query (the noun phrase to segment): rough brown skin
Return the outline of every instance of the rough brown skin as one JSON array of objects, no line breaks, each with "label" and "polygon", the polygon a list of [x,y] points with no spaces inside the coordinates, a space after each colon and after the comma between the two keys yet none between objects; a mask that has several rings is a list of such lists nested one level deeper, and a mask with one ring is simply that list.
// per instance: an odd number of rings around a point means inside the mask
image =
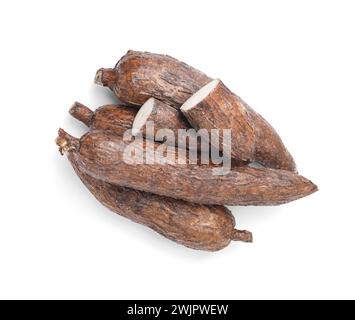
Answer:
[{"label": "rough brown skin", "polygon": [[201,87],[211,80],[208,76],[186,64],[166,55],[155,54],[146,52],[128,51],[117,64],[114,69],[107,69],[103,68],[97,71],[95,82],[100,85],[107,86],[115,93],[119,100],[130,105],[140,106],[151,97],[153,97],[177,109],[194,93]]},{"label": "rough brown skin", "polygon": [[[78,102],[75,102],[69,111],[72,116],[83,123],[92,130],[108,130],[121,136],[126,130],[132,129],[135,118],[137,114],[137,110],[121,105],[107,105],[100,107],[93,111],[86,106]],[[191,129],[190,125],[179,111],[157,100],[152,98],[154,101],[154,109],[149,118],[148,121],[154,121],[154,129],[155,127],[154,137],[147,137],[148,138],[153,140],[158,130],[163,129],[169,129],[173,131],[176,137],[178,136],[178,129]],[[145,136],[145,129],[140,132]]]},{"label": "rough brown skin", "polygon": [[114,212],[131,220],[146,226],[152,229],[167,238],[190,248],[201,250],[212,251],[220,250],[227,246],[232,240],[237,241],[252,242],[252,234],[247,231],[241,231],[234,228],[235,224],[234,218],[228,209],[222,206],[209,206],[194,204],[180,200],[163,197],[110,184],[94,178],[82,172],[73,156],[74,149],[78,147],[79,141],[62,130],[60,130],[57,142],[63,153],[64,150],[75,171],[81,180],[99,202]]},{"label": "rough brown skin", "polygon": [[[184,146],[188,149],[197,149],[199,152],[201,149],[201,145],[198,138],[196,145],[190,144],[188,138],[187,140],[185,136],[185,141],[179,134],[179,130],[188,130],[192,128],[186,119],[180,111],[154,98],[150,98],[146,103],[151,102],[153,106],[150,114],[145,123],[149,121],[154,123],[154,132],[148,132],[145,125],[138,130],[136,126],[136,119],[140,116],[140,112],[137,113],[135,120],[133,123],[132,132],[134,136],[140,133],[146,138],[151,140],[155,140],[160,142],[165,141],[170,145],[177,146]],[[170,143],[164,136],[164,131],[163,130],[168,129],[173,133],[175,138],[174,143]],[[163,136],[158,138],[159,132],[163,134]],[[140,110],[140,111],[144,108],[144,104]]]},{"label": "rough brown skin", "polygon": [[[137,113],[132,130],[134,136],[140,133],[146,138],[151,140],[155,140],[160,142],[164,141],[168,144],[178,147],[186,146],[183,148],[195,150],[201,153],[201,142],[199,137],[195,143],[190,143],[190,139],[180,135],[178,130],[187,130],[192,129],[192,127],[180,111],[154,98],[151,98],[145,103],[152,102],[152,109],[150,114],[145,123],[149,121],[154,123],[154,131],[151,136],[146,130],[145,124],[138,131],[136,125],[136,119],[140,116],[140,112]],[[159,131],[163,130],[168,128],[175,136],[174,144],[170,144],[164,135],[158,139]],[[232,167],[247,165],[250,161],[241,161],[235,158],[230,160]],[[204,154],[210,153],[210,149]],[[140,111],[144,108],[144,104],[140,110]]]},{"label": "rough brown skin", "polygon": [[92,130],[107,130],[115,133],[119,135],[123,135],[125,131],[130,130],[137,112],[136,110],[129,107],[118,105],[107,105],[100,107],[94,112],[84,105],[78,102],[75,102],[69,111],[72,116],[82,122],[88,127]]},{"label": "rough brown skin", "polygon": [[[118,135],[122,136],[126,131],[131,129],[137,112],[137,110],[121,105],[107,105],[100,107],[94,112],[86,106],[78,102],[75,102],[69,111],[70,115],[85,124],[90,130],[96,130],[109,131]],[[155,124],[155,133],[160,129],[165,129],[165,125],[170,125],[175,134],[177,134],[177,128],[172,128],[177,126],[180,122],[171,118],[175,117],[180,112],[175,109],[168,107],[173,113],[168,113],[168,117],[166,117],[166,113],[161,109],[162,113],[156,113],[154,117],[156,121]],[[201,163],[201,156],[198,152],[196,156],[197,163],[204,166],[206,165],[214,167],[220,167],[214,163],[204,164]],[[232,167],[241,166],[248,164],[232,159],[231,163]],[[189,152],[186,152],[187,159],[196,160],[190,156]],[[161,144],[155,143],[156,148]],[[143,136],[145,136],[145,130],[143,130]],[[197,153],[199,149],[199,140]],[[169,145],[166,140],[165,144]],[[186,147],[189,147],[188,142]]]},{"label": "rough brown skin", "polygon": [[199,103],[188,110],[184,104],[180,109],[189,122],[196,130],[205,129],[209,130],[214,129],[231,129],[232,145],[225,145],[222,134],[220,133],[219,144],[213,146],[217,148],[222,145],[221,150],[226,149],[231,150],[231,157],[247,161],[254,161],[255,138],[254,137],[254,124],[247,109],[241,101],[236,99],[236,96],[227,89],[222,82],[219,82],[215,89]]},{"label": "rough brown skin", "polygon": [[281,138],[275,130],[263,117],[246,105],[250,112],[250,115],[253,120],[254,124],[255,148],[255,154],[254,152],[255,159],[262,164],[267,167],[297,172],[297,167],[292,155],[290,153],[285,146]]},{"label": "rough brown skin", "polygon": [[[147,160],[142,164],[128,163],[124,157],[125,148],[134,146],[134,150],[141,151],[144,155],[144,159],[154,159],[154,153],[143,144],[143,148],[135,142],[126,142],[120,137],[107,132],[97,131],[91,131],[80,139],[79,147],[72,151],[73,157],[82,171],[96,178],[110,183],[156,194],[175,198],[196,203],[226,205],[277,205],[289,202],[306,196],[317,191],[317,187],[309,180],[292,172],[265,168],[259,169],[248,167],[236,167],[225,175],[215,175],[216,168],[189,164],[178,164],[174,156],[168,155],[164,157],[160,154],[156,155],[154,164],[147,164]],[[165,162],[160,162],[164,158]]]},{"label": "rough brown skin", "polygon": [[[202,101],[187,109],[188,102],[181,107],[181,111],[196,130],[202,129],[231,129],[232,137],[232,142],[231,146],[224,146],[229,148],[231,152],[232,158],[240,159],[245,161],[258,162],[267,167],[292,171],[296,171],[296,165],[291,155],[284,145],[281,139],[274,129],[258,114],[253,110],[239,97],[233,93],[219,80],[216,86]],[[219,145],[223,146],[223,137],[220,133],[220,138]]]},{"label": "rough brown skin", "polygon": [[[201,72],[173,58],[168,56],[143,52],[129,51],[117,64],[114,69],[107,69],[103,68],[97,71],[95,81],[97,84],[109,87],[117,96],[122,101],[128,104],[136,106],[141,106],[148,98],[153,97],[177,109],[193,94],[212,80],[212,79]],[[285,147],[280,137],[270,124],[262,117],[238,97],[234,95],[234,100],[238,100],[240,105],[244,105],[249,114],[248,117],[252,127],[240,126],[248,131],[241,133],[239,137],[241,144],[237,147],[242,151],[233,153],[242,157],[237,160],[251,160],[246,158],[254,158],[267,167],[292,171],[296,172],[296,166],[292,157]],[[254,144],[250,142],[250,137],[251,131],[253,132]],[[238,123],[239,119],[235,119],[233,126],[239,127]],[[226,128],[227,121],[220,129]],[[253,155],[253,157],[248,157],[248,155]]]},{"label": "rough brown skin", "polygon": [[[146,120],[146,122],[150,121],[154,123],[154,136],[146,135],[145,125],[138,131],[143,134],[147,138],[151,139],[155,139],[157,132],[162,129],[169,129],[173,132],[175,137],[178,137],[178,130],[181,129],[186,130],[191,129],[191,125],[187,121],[180,111],[154,98],[150,98],[147,102],[152,102],[152,110],[149,116]],[[136,118],[140,116],[138,111]],[[133,129],[135,126],[135,121],[133,124]]]}]

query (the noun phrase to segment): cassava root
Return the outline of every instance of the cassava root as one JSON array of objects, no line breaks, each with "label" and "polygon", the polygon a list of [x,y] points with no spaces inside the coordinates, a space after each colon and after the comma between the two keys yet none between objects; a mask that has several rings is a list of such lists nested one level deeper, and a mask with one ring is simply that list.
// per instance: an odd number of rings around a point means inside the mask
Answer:
[{"label": "cassava root", "polygon": [[[190,248],[209,251],[221,250],[232,241],[252,242],[252,234],[248,231],[236,230],[234,217],[224,205],[278,205],[298,199],[317,191],[317,186],[307,179],[297,174],[296,164],[277,133],[269,123],[219,80],[214,80],[198,70],[169,56],[129,50],[118,62],[114,68],[100,68],[94,77],[97,84],[110,88],[117,96],[119,104],[103,106],[94,111],[77,101],[70,109],[70,114],[88,127],[89,131],[78,140],[60,128],[56,142],[61,154],[65,154],[80,179],[99,202],[117,214],[148,227],[169,239]],[[255,161],[263,166],[257,168],[248,164]]]},{"label": "cassava root", "polygon": [[[164,130],[168,129],[174,134],[174,138],[179,136],[179,130],[186,130],[191,129],[191,126],[181,112],[158,100],[154,98],[150,98],[145,102],[139,110],[134,120],[132,128],[132,134],[135,136],[141,132],[146,138],[155,140],[159,130],[163,131]],[[147,122],[152,122],[154,125],[154,132],[152,132],[153,136],[146,132],[146,126]]]},{"label": "cassava root", "polygon": [[[143,52],[129,51],[120,60],[113,69],[99,69],[96,74],[95,82],[100,85],[109,87],[116,95],[120,101],[138,107],[152,97],[157,99],[172,107],[179,109],[193,94],[212,81],[208,76],[182,62],[168,56]],[[200,110],[201,118],[196,120],[188,116],[193,126],[200,128],[206,125],[206,129],[214,128],[219,125],[218,129],[232,129],[233,135],[233,154],[236,159],[242,161],[257,161],[266,166],[272,168],[292,171],[296,172],[296,166],[292,157],[284,145],[280,137],[269,123],[237,96],[228,90],[221,82],[215,92],[217,99],[214,103],[215,108],[208,113],[204,107],[205,113]],[[206,116],[219,116],[215,123],[209,124]]]},{"label": "cassava root", "polygon": [[[181,113],[181,112],[151,97],[138,111],[130,107],[119,105],[105,105],[100,107],[93,111],[86,106],[76,101],[69,111],[72,116],[83,123],[92,130],[107,130],[122,136],[126,130],[132,130],[132,135],[142,134],[146,139],[155,140],[158,132],[168,129],[172,131],[175,137],[178,137],[178,129],[186,130],[191,129],[190,125]],[[146,132],[145,125],[148,120],[154,122],[154,130],[152,133]]]},{"label": "cassava root", "polygon": [[136,110],[129,107],[124,106],[120,105],[106,105],[98,108],[95,112],[90,109],[86,106],[78,102],[75,102],[69,111],[70,115],[82,122],[88,127],[92,130],[106,130],[115,133],[119,135],[123,135],[126,130],[131,130],[135,116],[136,116],[137,112]]},{"label": "cassava root", "polygon": [[252,242],[252,234],[248,231],[243,231],[235,229],[235,219],[229,210],[222,206],[210,206],[200,205],[156,195],[110,184],[94,178],[89,175],[84,173],[81,169],[72,153],[79,145],[79,141],[62,130],[59,130],[59,135],[57,139],[57,143],[62,152],[66,153],[67,157],[78,176],[84,184],[99,202],[114,212],[135,222],[147,226],[167,238],[187,247],[200,250],[213,251],[221,250],[225,247],[232,241]]},{"label": "cassava root", "polygon": [[131,50],[119,60],[114,69],[107,68],[103,68],[97,71],[95,78],[95,82],[100,85],[109,87],[123,103],[136,106],[140,106],[151,97],[153,97],[178,109],[195,92],[204,85],[208,83],[211,79],[201,72],[169,56],[144,52],[133,51]]},{"label": "cassava root", "polygon": [[[98,130],[111,132],[122,137],[125,133],[130,136],[133,130],[134,132],[134,122],[137,110],[121,105],[107,105],[100,107],[93,111],[86,106],[76,101],[69,110],[70,115],[83,123],[91,130]],[[196,143],[192,143],[187,136],[184,143],[187,147],[180,149],[180,162],[187,163],[196,163],[203,166],[220,167],[221,165],[215,164],[211,161],[209,153],[205,153],[204,160],[202,162],[202,157],[199,151],[199,139]],[[166,132],[166,126],[170,123],[171,131],[179,137],[177,127],[180,120],[174,119],[177,115],[178,111],[172,108],[168,108],[172,111],[167,118],[164,113],[155,112],[154,117],[155,121],[154,130],[148,138],[148,139],[153,141],[157,134],[159,136],[159,131]],[[164,136],[156,142],[152,142],[155,148],[164,148],[169,151],[168,145],[175,146],[175,142],[170,144],[169,141],[165,141]],[[229,159],[226,161],[230,162],[232,167],[246,165],[233,159]],[[147,131],[141,128],[142,137],[146,137]],[[193,151],[191,154],[185,149],[194,146]],[[164,141],[164,145],[159,144]]]},{"label": "cassava root", "polygon": [[[233,158],[239,159],[252,162],[258,162],[268,167],[292,171],[296,171],[296,166],[292,157],[273,128],[264,120],[241,99],[233,93],[219,80],[214,80],[203,87],[191,97],[182,105],[181,110],[190,123],[197,130],[202,129],[231,129],[231,144],[223,147],[229,149]],[[221,134],[220,141],[216,148],[224,144]]]},{"label": "cassava root", "polygon": [[[120,137],[109,132],[97,131],[91,131],[82,137],[76,150],[72,150],[72,154],[81,170],[94,177],[116,185],[119,185],[164,196],[172,197],[196,203],[226,205],[276,205],[286,203],[306,196],[316,191],[317,187],[312,182],[297,174],[288,171],[265,168],[259,169],[248,167],[236,167],[227,174],[223,175],[216,175],[213,167],[190,164],[181,164],[175,157],[175,153],[164,155],[135,141],[125,141]],[[127,162],[127,150],[134,151],[136,155],[142,155],[142,159],[148,160],[137,165],[136,160]]]}]

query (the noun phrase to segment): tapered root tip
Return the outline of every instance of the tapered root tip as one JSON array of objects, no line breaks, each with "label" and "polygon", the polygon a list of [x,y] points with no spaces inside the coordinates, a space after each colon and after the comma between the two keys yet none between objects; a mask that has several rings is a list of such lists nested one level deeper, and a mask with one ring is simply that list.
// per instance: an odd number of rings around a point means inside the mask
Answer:
[{"label": "tapered root tip", "polygon": [[319,189],[317,185],[310,181],[311,187],[311,193],[315,193],[315,192],[319,191]]},{"label": "tapered root tip", "polygon": [[70,115],[82,122],[88,127],[90,127],[93,115],[94,115],[94,112],[84,105],[78,102],[75,102],[72,106],[69,111]]},{"label": "tapered root tip", "polygon": [[251,232],[244,230],[240,230],[234,229],[232,235],[231,240],[236,241],[240,241],[250,243],[254,242],[253,241],[253,236]]},{"label": "tapered root tip", "polygon": [[313,183],[313,182],[301,176],[300,178],[303,183],[302,184],[300,187],[299,198],[302,198],[310,195],[318,191],[318,186]]},{"label": "tapered root tip", "polygon": [[95,76],[94,83],[98,85],[108,87],[112,89],[115,85],[115,83],[117,80],[117,75],[115,70],[110,68],[102,68],[97,71]]},{"label": "tapered root tip", "polygon": [[63,129],[59,129],[58,134],[58,136],[55,141],[59,149],[60,154],[63,155],[68,152],[73,151],[78,149],[79,145],[79,140],[65,132]]}]

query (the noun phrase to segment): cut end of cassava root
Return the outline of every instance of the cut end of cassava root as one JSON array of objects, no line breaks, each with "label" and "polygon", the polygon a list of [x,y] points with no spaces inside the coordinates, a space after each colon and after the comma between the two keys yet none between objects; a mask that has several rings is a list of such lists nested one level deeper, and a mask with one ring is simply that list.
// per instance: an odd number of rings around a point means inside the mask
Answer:
[{"label": "cut end of cassava root", "polygon": [[187,111],[191,109],[197,105],[207,97],[217,86],[220,81],[219,79],[215,79],[204,86],[189,98],[181,107],[181,111],[183,112]]},{"label": "cut end of cassava root", "polygon": [[73,151],[78,149],[79,143],[79,139],[76,138],[70,135],[62,129],[60,128],[58,131],[58,136],[55,141],[59,149],[60,154],[63,155],[68,152]]},{"label": "cut end of cassava root", "polygon": [[291,171],[296,172],[296,166],[293,158],[283,143],[280,137],[272,126],[240,98],[236,95],[219,80],[213,80],[203,87],[193,95],[182,105],[181,110],[189,122],[196,130],[203,129],[211,130],[216,129],[230,129],[232,139],[228,145],[214,143],[216,147],[221,149],[225,146],[230,148],[232,158],[260,163],[266,167]]},{"label": "cut end of cassava root", "polygon": [[139,110],[134,120],[132,127],[132,135],[135,136],[139,134],[141,132],[153,110],[154,104],[154,98],[150,98],[145,102]]},{"label": "cut end of cassava root", "polygon": [[117,79],[117,75],[115,70],[111,68],[102,68],[97,71],[94,82],[99,85],[111,88],[113,88]]},{"label": "cut end of cassava root", "polygon": [[93,115],[94,115],[94,112],[84,105],[78,102],[75,102],[70,109],[69,112],[71,116],[85,124],[86,126],[90,127]]},{"label": "cut end of cassava root", "polygon": [[231,240],[235,241],[239,241],[243,242],[252,243],[253,241],[253,236],[251,232],[244,230],[240,230],[234,229],[232,233],[232,235]]}]

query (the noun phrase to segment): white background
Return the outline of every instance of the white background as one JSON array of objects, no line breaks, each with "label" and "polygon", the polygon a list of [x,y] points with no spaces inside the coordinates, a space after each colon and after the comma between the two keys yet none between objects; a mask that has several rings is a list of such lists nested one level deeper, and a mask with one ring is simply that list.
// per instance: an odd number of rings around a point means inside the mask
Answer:
[{"label": "white background", "polygon": [[[193,298],[228,299],[271,298],[355,298],[355,242],[354,173],[355,47],[355,9],[353,1],[102,1],[15,1],[1,1],[0,8],[0,90],[1,117],[0,298],[98,298],[118,299]],[[321,188],[318,193],[290,204],[278,207],[233,207],[239,227],[254,231],[255,244],[234,243],[219,253],[198,252],[178,245],[143,227],[112,213],[97,203],[77,178],[65,157],[60,157],[54,142],[57,130],[61,126],[78,137],[85,132],[84,126],[70,118],[66,112],[76,99],[92,107],[116,101],[110,92],[92,84],[96,70],[101,67],[111,67],[129,49],[169,54],[223,81],[274,125],[297,161],[300,173],[314,181]]]}]

